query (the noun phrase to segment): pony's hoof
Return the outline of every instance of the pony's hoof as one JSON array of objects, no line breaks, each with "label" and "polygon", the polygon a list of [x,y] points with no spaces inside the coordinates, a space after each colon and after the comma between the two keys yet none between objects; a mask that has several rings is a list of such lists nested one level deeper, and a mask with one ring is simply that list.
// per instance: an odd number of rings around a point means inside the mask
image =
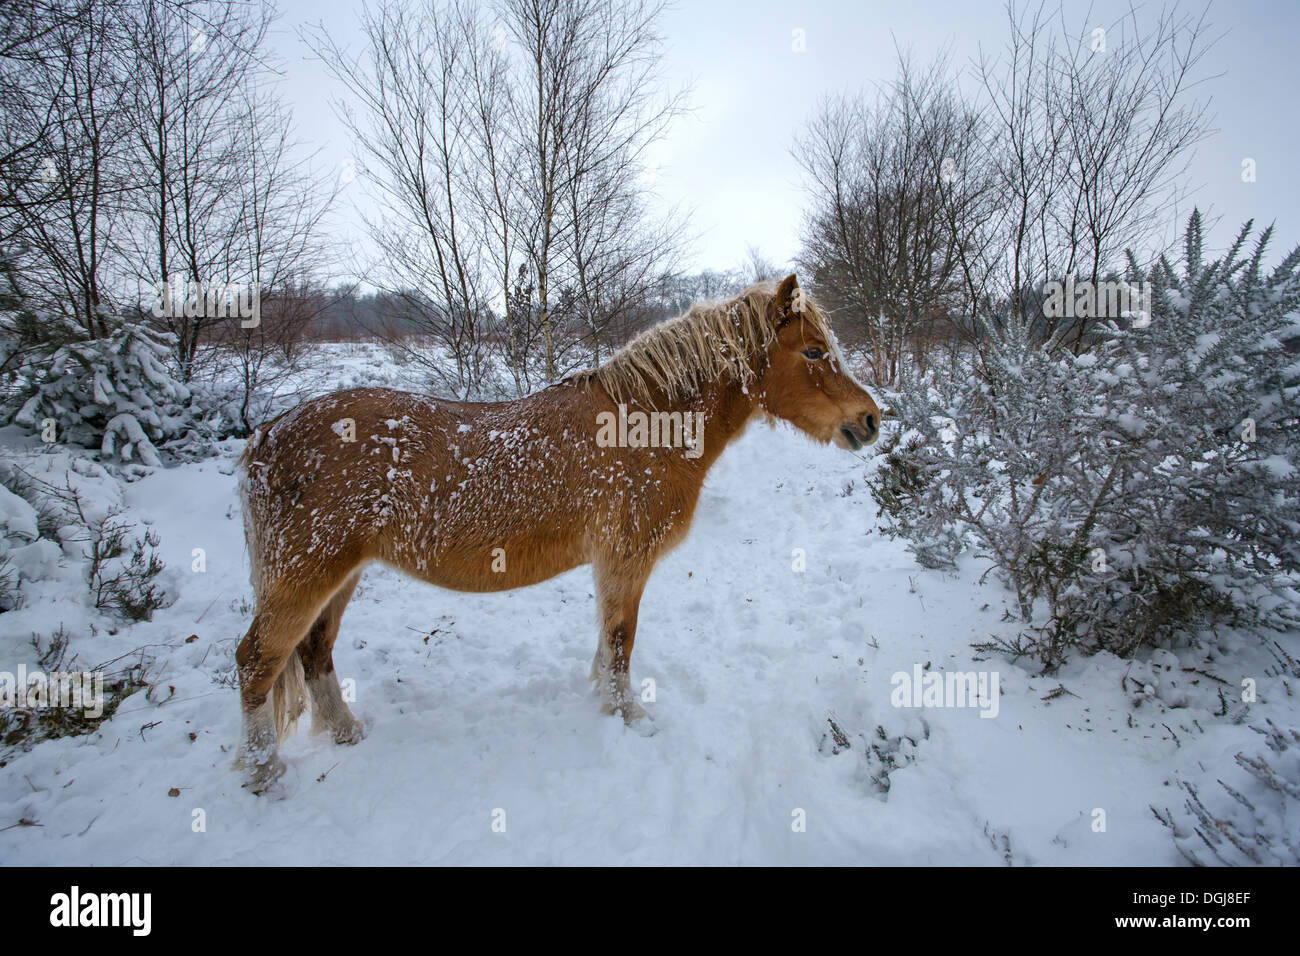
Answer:
[{"label": "pony's hoof", "polygon": [[616,714],[622,717],[625,724],[631,726],[646,719],[648,713],[634,700],[629,699],[618,702],[611,700],[602,701],[601,713],[611,715]]},{"label": "pony's hoof", "polygon": [[269,790],[283,777],[287,768],[283,761],[276,756],[264,763],[252,767],[247,773],[247,779],[242,786],[256,795],[261,795]]},{"label": "pony's hoof", "polygon": [[630,700],[622,703],[618,710],[624,721],[629,726],[646,720],[648,715],[644,708],[639,703]]},{"label": "pony's hoof", "polygon": [[366,736],[365,727],[361,720],[353,719],[351,722],[333,731],[333,739],[337,744],[356,745]]}]

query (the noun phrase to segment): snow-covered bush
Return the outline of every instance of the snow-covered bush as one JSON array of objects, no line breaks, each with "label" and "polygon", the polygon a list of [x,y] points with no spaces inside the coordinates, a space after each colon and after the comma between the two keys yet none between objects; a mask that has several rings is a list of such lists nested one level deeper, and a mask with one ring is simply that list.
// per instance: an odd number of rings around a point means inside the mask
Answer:
[{"label": "snow-covered bush", "polygon": [[0,610],[10,610],[21,605],[21,586],[24,580],[32,580],[47,577],[60,556],[60,548],[41,534],[42,516],[38,509],[8,486],[14,479],[8,474],[0,473],[0,510]]},{"label": "snow-covered bush", "polygon": [[[0,709],[0,756],[7,759],[13,750],[27,751],[43,740],[92,733],[104,722],[112,719],[121,703],[137,691],[149,686],[145,679],[146,665],[143,656],[130,655],[128,659],[103,675],[103,708],[9,706]],[[79,667],[77,655],[70,650],[70,634],[61,623],[48,637],[38,633],[32,635],[31,642],[39,669],[46,673],[67,672]]]},{"label": "snow-covered bush", "polygon": [[111,611],[126,620],[149,620],[156,609],[174,603],[177,593],[163,577],[165,566],[155,553],[160,540],[157,534],[148,530],[141,536],[133,535],[134,528],[115,512],[101,523],[88,525],[89,538],[86,556],[89,561],[89,588],[97,609]]},{"label": "snow-covered bush", "polygon": [[160,537],[147,529],[142,535],[123,517],[122,484],[105,469],[85,457],[64,453],[0,458],[0,611],[20,606],[28,582],[81,579],[92,605],[123,620],[148,620],[156,609],[173,603],[179,592],[177,576],[166,569],[156,552]]},{"label": "snow-covered bush", "polygon": [[895,406],[905,428],[872,485],[892,532],[907,537],[918,560],[929,566],[950,566],[963,546],[990,561],[1015,594],[1027,631],[998,649],[1037,655],[1050,668],[1074,645],[1124,654],[1224,620],[1247,626],[1284,628],[1300,622],[1300,364],[1288,347],[1300,340],[1300,248],[1267,273],[1262,263],[1271,231],[1262,232],[1247,256],[1248,223],[1223,259],[1204,261],[1200,215],[1192,214],[1178,267],[1163,259],[1145,276],[1130,258],[1128,282],[1151,282],[1150,321],[1108,322],[1091,350],[1077,357],[1057,341],[1035,342],[1026,323],[1008,315],[983,321],[983,341],[955,370],[906,380]]},{"label": "snow-covered bush", "polygon": [[39,371],[32,375],[23,391],[21,406],[12,419],[18,424],[43,434],[53,429],[55,439],[100,450],[105,456],[127,462],[138,460],[148,465],[159,465],[158,444],[190,435],[198,426],[189,388],[173,376],[169,367],[171,333],[155,331],[143,320],[116,319],[108,336],[69,342],[58,347]]}]

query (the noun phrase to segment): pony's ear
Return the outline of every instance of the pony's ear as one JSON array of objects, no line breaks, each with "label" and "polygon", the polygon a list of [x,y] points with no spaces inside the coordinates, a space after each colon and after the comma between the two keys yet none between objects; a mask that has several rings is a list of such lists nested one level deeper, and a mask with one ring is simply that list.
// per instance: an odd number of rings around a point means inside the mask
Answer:
[{"label": "pony's ear", "polygon": [[796,310],[796,299],[801,294],[796,276],[793,272],[779,283],[772,301],[774,316],[777,326],[779,327],[791,319]]}]

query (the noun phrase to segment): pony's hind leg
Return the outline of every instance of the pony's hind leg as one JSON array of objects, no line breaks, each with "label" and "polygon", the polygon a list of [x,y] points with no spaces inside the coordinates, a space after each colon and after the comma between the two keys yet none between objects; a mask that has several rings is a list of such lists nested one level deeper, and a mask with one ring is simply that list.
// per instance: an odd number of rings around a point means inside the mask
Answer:
[{"label": "pony's hind leg", "polygon": [[364,737],[364,726],[352,713],[343,698],[332,658],[332,650],[338,634],[343,613],[360,579],[361,571],[357,569],[329,600],[311,627],[307,637],[299,647],[306,684],[311,697],[312,733],[330,733],[337,743],[355,744]]},{"label": "pony's hind leg", "polygon": [[240,678],[243,731],[236,764],[246,773],[245,786],[257,794],[266,791],[283,773],[285,768],[277,753],[279,744],[289,731],[305,706],[304,673],[297,648],[334,587],[305,589],[298,585],[281,584],[259,598],[258,608],[251,626],[236,651],[237,670]]},{"label": "pony's hind leg", "polygon": [[649,573],[633,574],[607,572],[598,569],[596,573],[601,630],[590,678],[596,682],[600,693],[603,713],[617,713],[630,725],[646,716],[630,684],[630,658],[635,639],[640,599]]}]

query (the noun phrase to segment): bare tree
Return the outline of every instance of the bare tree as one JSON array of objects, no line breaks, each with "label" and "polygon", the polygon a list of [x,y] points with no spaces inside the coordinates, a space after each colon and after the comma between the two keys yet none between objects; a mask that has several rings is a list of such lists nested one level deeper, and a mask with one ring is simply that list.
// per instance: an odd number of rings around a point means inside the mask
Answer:
[{"label": "bare tree", "polygon": [[[120,238],[123,260],[132,265],[139,291],[161,282],[188,284],[253,279],[248,274],[232,275],[229,267],[249,241],[245,187],[259,171],[246,161],[254,128],[248,107],[250,86],[266,79],[261,48],[274,13],[270,7],[220,0],[179,7],[166,0],[145,0],[126,27],[135,59],[128,108],[133,136],[133,164],[140,178],[131,218],[132,229]],[[212,319],[202,311],[168,310],[162,322],[176,337],[176,357],[182,379],[189,380]]]},{"label": "bare tree", "polygon": [[233,226],[234,238],[220,263],[221,274],[253,285],[259,300],[256,322],[240,317],[209,324],[206,339],[232,361],[241,387],[240,425],[251,430],[250,408],[254,394],[269,384],[267,369],[282,377],[292,368],[308,325],[327,308],[331,298],[319,289],[319,278],[336,251],[322,236],[322,225],[337,196],[337,185],[322,180],[313,168],[313,156],[303,155],[292,138],[291,116],[286,108],[266,89],[253,87],[240,90],[238,110],[245,119],[245,145],[233,170],[238,214]]},{"label": "bare tree", "polygon": [[[406,298],[406,325],[424,329],[454,361],[454,375],[444,384],[464,396],[481,385],[487,351],[499,349],[520,393],[585,361],[614,326],[625,323],[665,269],[677,244],[675,228],[650,217],[639,177],[641,156],[678,109],[680,99],[663,94],[658,80],[660,39],[654,27],[662,5],[638,0],[507,0],[493,10],[466,0],[427,0],[414,10],[390,0],[362,15],[367,48],[354,59],[319,28],[306,36],[351,95],[338,106],[365,154],[364,171],[374,180],[386,214],[370,224],[386,265],[385,288]],[[394,334],[394,345],[423,360],[406,335]],[[437,356],[427,363],[432,371],[444,367]]]},{"label": "bare tree", "polygon": [[[662,39],[656,28],[664,4],[655,0],[503,0],[502,17],[521,54],[516,122],[529,166],[522,184],[527,218],[526,251],[536,286],[537,311],[545,349],[545,375],[555,378],[563,360],[557,353],[557,332],[572,333],[565,323],[574,319],[593,330],[593,287],[597,270],[593,257],[601,254],[600,238],[620,219],[642,220],[633,180],[645,147],[660,136],[681,105],[681,94],[665,96],[660,81]],[[571,303],[585,302],[586,317],[556,311],[553,296],[566,280],[582,287],[564,292]],[[651,239],[640,251],[652,265],[661,260],[675,238],[671,234]],[[629,262],[627,243],[603,256],[605,272],[621,258]],[[630,277],[625,265],[617,270],[625,281]]]},{"label": "bare tree", "polygon": [[[659,77],[663,41],[656,28],[664,4],[645,0],[506,0],[503,15],[522,52],[521,87],[530,93],[518,98],[518,125],[530,162],[524,195],[530,218],[528,254],[537,283],[537,302],[545,349],[545,374],[553,379],[567,363],[556,334],[571,342],[575,333],[587,332],[598,355],[602,334],[640,300],[658,280],[680,238],[680,227],[669,225],[654,231],[641,231],[647,219],[639,178],[643,150],[660,136],[681,107],[682,94],[666,95]],[[555,310],[551,293],[561,285],[570,310]]]},{"label": "bare tree", "polygon": [[481,240],[482,264],[493,301],[499,304],[500,323],[487,333],[502,355],[517,395],[530,391],[529,358],[535,349],[537,329],[531,319],[532,286],[528,282],[522,238],[524,231],[521,222],[525,145],[515,133],[516,92],[505,29],[482,6],[461,4],[454,7],[467,66],[462,94],[467,114],[467,143],[478,162],[468,163],[466,182]]},{"label": "bare tree", "polygon": [[[1206,104],[1194,98],[1197,68],[1211,44],[1204,15],[1189,17],[1170,5],[1147,21],[1135,7],[1106,28],[1096,28],[1087,13],[1079,30],[1068,26],[1062,7],[1041,3],[1025,10],[1007,5],[1009,40],[1000,58],[983,54],[974,65],[976,93],[965,97],[959,78],[942,55],[926,70],[918,71],[901,55],[896,80],[871,100],[859,95],[831,97],[807,128],[794,153],[806,170],[813,201],[805,226],[802,259],[822,294],[865,342],[873,372],[883,383],[895,380],[898,359],[908,348],[922,365],[937,329],[973,334],[972,316],[1036,310],[1043,281],[1074,276],[1095,282],[1122,268],[1125,249],[1136,249],[1153,259],[1165,250],[1162,237],[1186,191],[1185,172],[1194,146],[1207,132]],[[1087,317],[1070,329],[1076,351],[1086,347]]]},{"label": "bare tree", "polygon": [[112,275],[113,241],[124,222],[124,196],[135,186],[125,159],[128,128],[121,100],[127,95],[120,18],[125,12],[124,5],[108,2],[53,10],[40,35],[40,52],[29,59],[7,97],[6,141],[21,146],[19,157],[5,168],[5,232],[11,236],[12,260],[26,277],[29,293],[41,308],[68,319],[50,334],[93,337],[105,331],[104,315],[114,304]]},{"label": "bare tree", "polygon": [[757,283],[778,279],[788,273],[765,256],[757,245],[749,243],[740,272],[748,283]]},{"label": "bare tree", "polygon": [[[1107,27],[1094,27],[1090,10],[1076,29],[1067,24],[1063,6],[1049,7],[1045,2],[1021,11],[1008,4],[1009,41],[1001,58],[982,55],[976,67],[983,99],[987,158],[1000,179],[1000,232],[1009,238],[1003,256],[1003,288],[1015,310],[1024,314],[1024,292],[1046,280],[1077,276],[1096,282],[1119,262],[1126,248],[1154,258],[1168,247],[1162,239],[1188,189],[1184,175],[1194,147],[1208,132],[1207,103],[1191,98],[1200,82],[1196,70],[1213,43],[1205,15],[1180,14],[1177,4],[1162,7],[1153,22],[1145,22],[1137,6]],[[1082,319],[1074,332],[1075,349],[1083,348],[1088,319]]]},{"label": "bare tree", "polygon": [[[13,108],[0,125],[6,143],[34,142],[21,163],[0,164],[6,188],[0,194],[0,217],[10,241],[6,262],[26,278],[27,297],[53,317],[43,336],[47,345],[66,335],[91,338],[108,334],[111,316],[137,310],[154,284],[178,279],[187,284],[298,281],[321,257],[314,235],[328,203],[302,162],[289,160],[288,115],[278,103],[261,47],[274,12],[270,6],[225,0],[99,1],[48,5],[30,26],[41,25],[37,46],[16,46],[27,68],[20,75],[0,66],[0,90]],[[176,360],[183,379],[191,378],[199,346],[216,342],[204,312],[166,313],[161,323],[176,335]],[[14,35],[7,20],[0,37]]]},{"label": "bare tree", "polygon": [[[364,154],[361,166],[378,188],[385,212],[369,224],[387,267],[381,283],[405,301],[411,323],[428,331],[454,361],[454,374],[444,384],[463,397],[480,381],[484,343],[480,324],[488,311],[480,265],[480,235],[476,236],[468,169],[472,115],[462,94],[473,75],[468,57],[483,51],[480,44],[462,45],[467,28],[472,38],[477,21],[459,9],[428,1],[415,8],[390,1],[362,13],[362,31],[369,45],[361,57],[352,59],[322,30],[311,31],[307,37],[356,102],[341,100],[336,104]],[[409,355],[437,374],[443,367],[411,348]],[[396,338],[393,345],[406,350],[406,338]]]},{"label": "bare tree", "polygon": [[946,63],[942,58],[924,72],[917,72],[904,57],[895,80],[870,101],[862,96],[829,98],[793,150],[808,174],[813,203],[804,223],[804,245],[801,262],[829,307],[843,314],[842,323],[865,342],[873,374],[882,384],[895,382],[903,350],[915,346],[926,328],[960,301],[959,274],[965,219],[954,232],[944,214],[956,200],[956,171],[967,163],[977,124],[949,90]]},{"label": "bare tree", "polygon": [[[572,141],[565,149],[567,217],[569,228],[565,243],[571,268],[572,310],[582,337],[578,340],[591,352],[591,362],[600,363],[602,346],[625,338],[628,332],[643,323],[648,299],[657,291],[678,263],[684,225],[673,217],[656,223],[648,214],[645,199],[638,185],[639,165],[624,149],[603,157],[591,155],[596,147],[590,140],[591,126],[577,127]],[[566,365],[563,349],[555,349],[556,361]]]}]

